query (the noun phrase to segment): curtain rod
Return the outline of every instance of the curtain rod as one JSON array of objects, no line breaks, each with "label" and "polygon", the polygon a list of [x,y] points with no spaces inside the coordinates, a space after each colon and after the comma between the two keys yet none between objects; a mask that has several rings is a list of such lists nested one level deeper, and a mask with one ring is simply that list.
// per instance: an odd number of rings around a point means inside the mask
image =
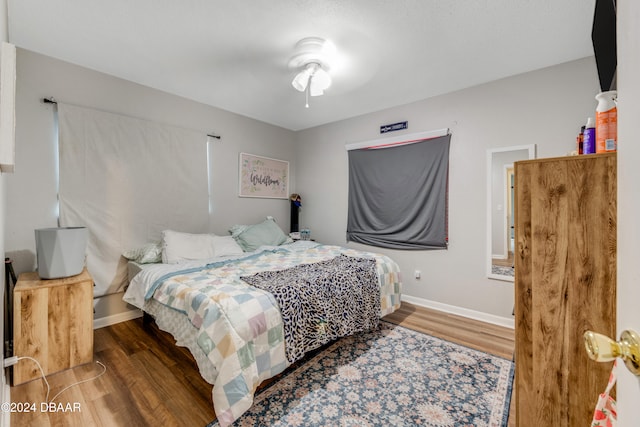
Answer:
[{"label": "curtain rod", "polygon": [[[54,98],[43,98],[43,103],[55,104],[56,105],[58,104],[57,101],[56,102]],[[221,139],[221,136],[219,135],[209,134],[205,135],[208,137],[215,138],[219,140]]]},{"label": "curtain rod", "polygon": [[379,139],[346,144],[344,148],[348,151],[360,149],[370,149],[383,148],[396,145],[406,145],[414,142],[418,142],[422,140],[435,138],[444,136],[449,134],[449,128],[444,128],[435,130],[387,137]]}]

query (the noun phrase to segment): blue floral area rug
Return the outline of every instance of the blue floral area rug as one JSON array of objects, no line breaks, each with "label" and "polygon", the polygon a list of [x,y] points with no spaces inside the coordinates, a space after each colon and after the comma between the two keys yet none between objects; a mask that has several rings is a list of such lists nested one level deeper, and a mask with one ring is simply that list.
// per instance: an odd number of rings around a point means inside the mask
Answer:
[{"label": "blue floral area rug", "polygon": [[[254,405],[232,425],[239,427],[250,426],[331,426],[339,427],[396,426],[506,426],[512,389],[514,365],[511,361],[382,321],[378,329],[339,340],[300,366],[293,370],[255,397]],[[208,427],[218,426],[215,420]]]}]

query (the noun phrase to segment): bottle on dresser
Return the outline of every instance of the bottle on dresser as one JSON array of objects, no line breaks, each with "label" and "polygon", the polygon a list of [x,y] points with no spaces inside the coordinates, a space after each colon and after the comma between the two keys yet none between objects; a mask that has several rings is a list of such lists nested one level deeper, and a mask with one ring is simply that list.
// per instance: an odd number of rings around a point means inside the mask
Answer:
[{"label": "bottle on dresser", "polygon": [[596,153],[596,134],[595,123],[592,117],[589,117],[586,123],[583,138],[583,154],[592,154]]},{"label": "bottle on dresser", "polygon": [[617,148],[617,109],[616,105],[617,91],[613,90],[599,93],[596,97],[598,104],[596,110],[596,153],[615,152]]}]

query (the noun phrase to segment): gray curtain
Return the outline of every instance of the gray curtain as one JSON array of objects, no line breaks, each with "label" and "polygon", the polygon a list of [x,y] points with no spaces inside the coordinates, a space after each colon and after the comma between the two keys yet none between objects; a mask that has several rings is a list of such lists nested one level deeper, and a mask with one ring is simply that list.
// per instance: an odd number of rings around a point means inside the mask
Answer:
[{"label": "gray curtain", "polygon": [[448,165],[450,134],[440,137],[386,148],[362,149],[349,151],[349,188],[347,240],[373,246],[409,250],[442,249],[447,248],[447,211]]}]

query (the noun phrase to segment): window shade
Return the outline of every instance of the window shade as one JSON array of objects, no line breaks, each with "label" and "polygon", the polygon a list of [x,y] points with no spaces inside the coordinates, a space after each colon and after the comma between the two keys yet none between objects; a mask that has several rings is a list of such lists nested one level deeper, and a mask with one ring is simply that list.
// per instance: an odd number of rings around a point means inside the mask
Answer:
[{"label": "window shade", "polygon": [[349,160],[349,182],[347,240],[373,246],[409,250],[442,249],[447,247],[447,196],[450,135],[382,148],[352,150],[348,152]]}]

